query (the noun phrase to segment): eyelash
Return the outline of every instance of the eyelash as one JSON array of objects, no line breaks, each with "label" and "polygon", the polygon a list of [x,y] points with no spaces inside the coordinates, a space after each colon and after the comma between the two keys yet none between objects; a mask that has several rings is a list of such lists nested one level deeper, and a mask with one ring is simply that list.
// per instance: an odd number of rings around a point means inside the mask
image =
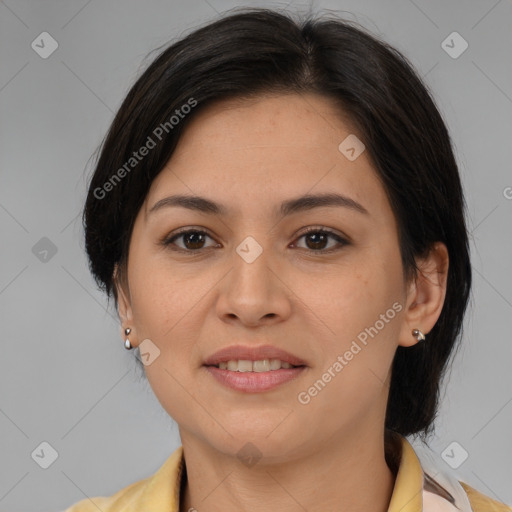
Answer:
[{"label": "eyelash", "polygon": [[[328,235],[341,244],[335,248],[316,250],[300,248],[310,253],[317,254],[325,254],[334,252],[339,250],[344,246],[349,245],[349,241],[334,232],[326,228],[311,227],[299,235],[297,240],[312,233],[318,233]],[[203,234],[213,239],[206,231],[195,229],[185,229],[164,238],[161,242],[162,245],[175,251],[191,254],[194,253],[198,253],[206,249],[210,249],[213,247],[202,248],[194,250],[184,249],[180,247],[171,247],[174,243],[175,240],[185,235],[194,233],[197,234]]]}]

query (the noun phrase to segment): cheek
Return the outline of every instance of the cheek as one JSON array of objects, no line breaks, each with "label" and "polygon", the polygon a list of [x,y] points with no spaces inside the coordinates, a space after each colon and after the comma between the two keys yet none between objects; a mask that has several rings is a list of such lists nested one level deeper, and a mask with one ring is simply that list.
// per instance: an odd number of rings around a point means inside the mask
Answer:
[{"label": "cheek", "polygon": [[[379,393],[388,373],[396,350],[401,321],[401,312],[404,308],[402,270],[399,251],[390,244],[377,250],[361,251],[341,264],[330,267],[325,271],[303,278],[297,293],[307,307],[302,309],[310,318],[310,324],[318,326],[316,349],[318,353],[317,361],[319,365],[317,371],[320,375],[330,369],[337,375],[336,384],[328,385],[342,395],[360,396],[366,393],[372,394]],[[333,368],[339,356],[343,358],[342,371]]]},{"label": "cheek", "polygon": [[171,328],[174,332],[179,327],[178,321],[190,314],[211,286],[208,276],[204,275],[200,278],[194,275],[185,266],[177,265],[171,266],[162,253],[157,256],[140,252],[134,255],[133,262],[132,272],[129,277],[133,312],[140,330],[143,329],[142,335],[164,341],[170,334]]}]

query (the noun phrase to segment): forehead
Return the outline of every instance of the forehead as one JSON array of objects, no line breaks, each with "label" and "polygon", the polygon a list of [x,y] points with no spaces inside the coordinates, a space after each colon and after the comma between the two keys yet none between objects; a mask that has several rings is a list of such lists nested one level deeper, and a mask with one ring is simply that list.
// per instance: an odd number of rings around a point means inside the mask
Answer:
[{"label": "forehead", "polygon": [[288,198],[306,194],[336,191],[364,204],[366,196],[371,195],[373,204],[386,208],[384,192],[365,151],[355,160],[350,162],[338,147],[347,137],[355,135],[350,122],[333,101],[322,96],[310,94],[304,95],[290,94],[254,98],[249,100],[234,99],[217,102],[198,112],[184,130],[174,153],[162,172],[155,178],[146,202],[146,210],[168,193],[176,192],[207,196],[228,205],[233,205],[232,211],[236,213],[242,208],[264,209]]},{"label": "forehead", "polygon": [[188,151],[194,146],[202,146],[223,145],[231,147],[241,144],[245,147],[285,146],[292,147],[338,147],[340,132],[350,133],[354,131],[348,118],[333,100],[317,94],[282,94],[250,98],[237,98],[220,101],[208,106],[198,113],[184,131],[177,148],[176,155]]}]

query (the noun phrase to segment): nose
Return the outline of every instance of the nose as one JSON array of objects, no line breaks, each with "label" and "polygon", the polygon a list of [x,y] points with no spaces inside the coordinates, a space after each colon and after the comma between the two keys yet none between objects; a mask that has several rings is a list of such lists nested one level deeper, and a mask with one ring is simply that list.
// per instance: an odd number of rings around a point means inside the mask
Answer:
[{"label": "nose", "polygon": [[290,316],[291,308],[290,298],[292,293],[285,282],[286,277],[284,272],[276,266],[276,262],[270,255],[270,250],[264,250],[254,259],[245,257],[244,246],[242,243],[239,252],[233,254],[233,267],[222,284],[216,306],[217,314],[223,321],[230,323],[238,322],[247,327],[254,327],[282,322]]}]

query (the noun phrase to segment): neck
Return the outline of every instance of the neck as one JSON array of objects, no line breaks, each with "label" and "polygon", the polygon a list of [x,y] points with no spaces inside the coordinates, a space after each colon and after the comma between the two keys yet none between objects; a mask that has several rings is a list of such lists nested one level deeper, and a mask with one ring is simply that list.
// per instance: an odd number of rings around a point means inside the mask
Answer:
[{"label": "neck", "polygon": [[306,511],[311,512],[330,510],[360,512],[371,510],[377,512],[386,512],[393,492],[396,470],[392,461],[386,462],[386,449],[383,432],[362,433],[360,429],[355,435],[339,434],[332,436],[328,443],[300,457],[280,463],[269,462],[263,457],[255,465],[247,467],[236,458],[220,452],[182,433],[182,439],[186,463],[186,476],[180,496],[180,511],[197,510],[203,512],[226,512],[248,510],[255,512],[266,511],[271,508],[286,512]]}]

